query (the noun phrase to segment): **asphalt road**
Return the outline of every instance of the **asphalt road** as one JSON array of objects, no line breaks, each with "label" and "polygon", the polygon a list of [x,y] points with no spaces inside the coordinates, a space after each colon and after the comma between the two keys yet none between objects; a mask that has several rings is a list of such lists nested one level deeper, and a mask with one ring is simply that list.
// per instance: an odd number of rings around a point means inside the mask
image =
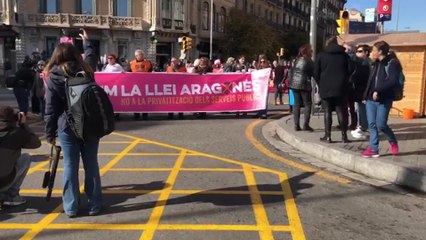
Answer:
[{"label": "asphalt road", "polygon": [[[40,187],[46,165],[47,144],[38,150],[32,151],[34,162],[21,191],[28,201],[27,205],[3,210],[0,215],[0,239],[172,239],[352,239],[357,240],[386,239],[423,239],[426,234],[426,202],[422,195],[406,195],[381,189],[342,177],[335,173],[321,172],[312,172],[312,167],[300,160],[274,148],[265,141],[260,129],[268,120],[256,120],[248,117],[236,119],[233,114],[220,114],[201,121],[190,116],[185,120],[165,120],[165,115],[155,115],[148,121],[132,121],[130,114],[118,123],[117,132],[103,139],[100,148],[99,159],[104,189],[104,201],[105,209],[100,216],[88,217],[83,198],[79,218],[69,219],[61,212],[61,168],[55,187],[54,198],[47,204],[44,199],[45,190]],[[270,115],[282,114],[282,109],[275,109]],[[42,125],[33,126],[41,135]],[[81,171],[81,184],[84,175]]]}]

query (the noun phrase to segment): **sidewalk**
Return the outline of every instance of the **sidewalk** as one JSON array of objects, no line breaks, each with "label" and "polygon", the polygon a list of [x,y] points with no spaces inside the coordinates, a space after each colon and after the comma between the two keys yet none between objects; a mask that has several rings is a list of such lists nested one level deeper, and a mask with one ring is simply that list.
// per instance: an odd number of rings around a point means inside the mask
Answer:
[{"label": "sidewalk", "polygon": [[[358,140],[354,139],[348,130],[348,136],[351,142],[346,144],[342,143],[340,130],[334,127],[332,129],[332,137],[333,143],[329,144],[318,141],[324,134],[323,116],[316,114],[311,117],[311,126],[316,130],[312,133],[301,131],[295,132],[294,128],[293,115],[287,116],[274,122],[275,126],[276,132],[280,139],[292,146],[323,161],[328,162],[351,171],[359,173],[367,176],[376,179],[412,188],[421,191],[426,192],[426,119],[405,120],[401,118],[393,117],[389,119],[389,124],[394,131],[399,143],[400,153],[395,156],[391,155],[389,145],[384,135],[380,134],[380,158],[364,158],[360,157],[360,153],[368,147],[368,140]],[[339,124],[335,115],[333,121],[333,126]]]}]

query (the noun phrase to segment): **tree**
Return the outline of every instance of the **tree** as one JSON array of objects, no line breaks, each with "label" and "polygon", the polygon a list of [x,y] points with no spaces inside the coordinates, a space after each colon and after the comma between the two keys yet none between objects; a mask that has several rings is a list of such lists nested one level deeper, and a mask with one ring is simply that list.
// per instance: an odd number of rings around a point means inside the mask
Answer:
[{"label": "tree", "polygon": [[263,53],[267,55],[270,60],[276,58],[276,53],[281,46],[279,34],[275,31],[262,19],[253,15],[249,15],[235,8],[230,11],[229,20],[226,25],[226,35],[225,39],[219,42],[219,47],[225,56],[239,57],[237,56],[243,54],[250,59],[256,59],[259,54]]}]

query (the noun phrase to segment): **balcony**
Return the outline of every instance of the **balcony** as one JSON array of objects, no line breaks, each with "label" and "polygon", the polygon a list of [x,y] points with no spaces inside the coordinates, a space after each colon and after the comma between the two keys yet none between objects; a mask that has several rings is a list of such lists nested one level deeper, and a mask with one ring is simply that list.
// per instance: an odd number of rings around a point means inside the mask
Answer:
[{"label": "balcony", "polygon": [[38,26],[55,27],[69,27],[74,28],[89,27],[103,29],[138,30],[143,30],[142,26],[143,18],[135,17],[118,17],[114,16],[94,15],[70,14],[25,14],[25,25],[34,27]]}]

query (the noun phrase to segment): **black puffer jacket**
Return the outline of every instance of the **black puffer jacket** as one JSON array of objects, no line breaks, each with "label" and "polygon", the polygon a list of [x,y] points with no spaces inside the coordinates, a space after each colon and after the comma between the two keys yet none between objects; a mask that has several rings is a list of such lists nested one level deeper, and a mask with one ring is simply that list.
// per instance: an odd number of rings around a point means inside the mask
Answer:
[{"label": "black puffer jacket", "polygon": [[309,59],[302,58],[298,58],[295,63],[295,64],[290,73],[290,79],[289,88],[297,90],[311,91],[312,90],[311,81],[311,77],[313,77],[314,65],[313,61]]},{"label": "black puffer jacket", "polygon": [[342,97],[347,95],[348,84],[350,75],[354,72],[354,66],[353,62],[345,52],[345,50],[342,46],[335,44],[331,44],[325,48],[323,52],[318,55],[315,64],[314,76],[319,86],[319,92],[322,99],[330,98],[335,97]]}]

